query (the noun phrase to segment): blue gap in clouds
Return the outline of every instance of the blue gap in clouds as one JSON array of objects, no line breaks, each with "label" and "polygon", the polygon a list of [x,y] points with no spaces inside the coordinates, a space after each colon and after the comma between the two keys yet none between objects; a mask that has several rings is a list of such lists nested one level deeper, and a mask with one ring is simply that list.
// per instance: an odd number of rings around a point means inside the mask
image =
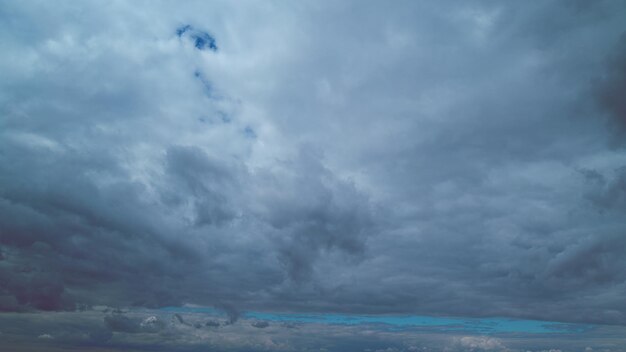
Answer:
[{"label": "blue gap in clouds", "polygon": [[217,47],[215,39],[210,35],[208,33],[202,32],[198,32],[191,35],[191,36],[194,41],[194,45],[197,49],[202,50],[206,48],[213,51],[217,51]]},{"label": "blue gap in clouds", "polygon": [[195,47],[199,50],[203,50],[207,49],[216,52],[218,49],[215,38],[207,32],[198,30],[194,28],[190,25],[184,25],[176,28],[176,35],[180,38],[186,35],[193,41]]},{"label": "blue gap in clouds", "polygon": [[189,25],[185,25],[176,29],[176,33],[179,38],[183,36],[184,33],[191,29],[191,26]]}]

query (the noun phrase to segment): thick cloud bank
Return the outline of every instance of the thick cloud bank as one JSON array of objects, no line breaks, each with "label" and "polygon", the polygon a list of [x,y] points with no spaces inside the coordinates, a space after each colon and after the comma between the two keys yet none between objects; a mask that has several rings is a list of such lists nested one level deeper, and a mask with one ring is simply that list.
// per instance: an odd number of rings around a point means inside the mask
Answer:
[{"label": "thick cloud bank", "polygon": [[[188,304],[214,306],[229,313],[231,325],[245,309],[358,313],[404,313],[461,316],[500,316],[579,322],[626,324],[626,107],[626,21],[626,6],[620,1],[464,2],[261,2],[257,3],[207,2],[4,1],[0,7],[0,189],[0,311],[68,311],[91,305],[152,308]],[[105,321],[111,331],[134,332],[161,331],[163,324],[115,317]],[[473,350],[503,348],[497,340],[457,339],[455,343]],[[258,333],[276,328],[261,320],[247,325]],[[93,335],[106,341],[110,333],[106,331]]]}]

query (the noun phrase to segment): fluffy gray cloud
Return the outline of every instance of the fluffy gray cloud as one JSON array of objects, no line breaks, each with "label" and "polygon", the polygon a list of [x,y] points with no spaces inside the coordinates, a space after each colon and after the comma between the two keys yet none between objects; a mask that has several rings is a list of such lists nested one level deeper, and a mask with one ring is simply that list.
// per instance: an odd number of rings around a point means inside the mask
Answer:
[{"label": "fluffy gray cloud", "polygon": [[[187,304],[210,305],[231,313],[228,325],[234,325],[242,309],[524,317],[551,320],[626,324],[624,253],[626,249],[624,122],[624,4],[616,1],[511,3],[399,2],[383,6],[375,2],[260,3],[237,6],[228,2],[143,2],[133,3],[8,1],[0,7],[0,51],[0,245],[0,311],[73,310],[76,306],[155,307]],[[143,331],[139,322],[112,315],[106,323],[110,331]],[[97,330],[95,340],[108,341],[106,330]]]}]

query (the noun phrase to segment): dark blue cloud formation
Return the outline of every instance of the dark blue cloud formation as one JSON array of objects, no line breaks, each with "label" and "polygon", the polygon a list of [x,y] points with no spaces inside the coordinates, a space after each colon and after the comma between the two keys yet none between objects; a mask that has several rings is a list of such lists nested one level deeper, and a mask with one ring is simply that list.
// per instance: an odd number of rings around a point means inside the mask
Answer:
[{"label": "dark blue cloud formation", "polygon": [[176,34],[179,38],[188,37],[193,43],[196,48],[200,50],[208,50],[216,52],[218,49],[215,38],[210,34],[206,32],[196,29],[190,25],[184,25],[176,29]]}]

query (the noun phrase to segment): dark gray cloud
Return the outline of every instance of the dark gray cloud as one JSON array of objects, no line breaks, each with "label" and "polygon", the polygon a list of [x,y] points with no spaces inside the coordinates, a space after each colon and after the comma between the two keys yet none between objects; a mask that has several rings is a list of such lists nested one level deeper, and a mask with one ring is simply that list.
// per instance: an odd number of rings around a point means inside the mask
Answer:
[{"label": "dark gray cloud", "polygon": [[217,321],[211,320],[209,320],[205,322],[205,326],[208,327],[218,327],[222,325]]},{"label": "dark gray cloud", "polygon": [[[236,322],[239,318],[241,314],[241,313],[233,304],[220,302],[220,303],[215,305],[222,311],[227,315],[228,319],[227,324],[232,324]],[[207,323],[207,324],[212,325],[214,324],[211,324]]]},{"label": "dark gray cloud", "polygon": [[623,146],[623,142],[625,138],[624,131],[626,128],[626,105],[624,97],[624,92],[626,88],[626,49],[626,32],[624,32],[614,46],[607,59],[606,69],[602,74],[599,80],[597,89],[598,99],[600,104],[609,116],[611,128],[615,129],[617,133],[612,142],[616,146]]},{"label": "dark gray cloud", "polygon": [[[180,320],[179,328],[210,331],[234,328],[246,309],[296,311],[525,317],[550,320],[626,324],[624,257],[626,222],[626,156],[624,152],[625,5],[618,1],[510,3],[445,1],[434,3],[398,2],[385,7],[373,2],[232,5],[227,2],[177,4],[170,2],[102,6],[99,2],[47,4],[25,1],[2,4],[0,17],[5,29],[0,35],[0,127],[0,311],[13,312],[62,311],[97,305],[152,308],[190,304],[213,306],[228,313],[228,322]],[[109,341],[109,332],[170,338],[168,327],[145,327],[136,317],[113,314],[99,320],[93,341]],[[450,349],[500,346],[492,341],[467,339],[451,342]]]},{"label": "dark gray cloud", "polygon": [[256,328],[261,328],[261,329],[269,327],[271,325],[268,322],[264,321],[256,321],[250,324]]},{"label": "dark gray cloud", "polygon": [[118,314],[116,315],[111,315],[104,318],[105,325],[112,331],[117,332],[136,333],[140,332],[140,326],[141,320],[136,319],[132,319],[128,317],[123,315]]}]

